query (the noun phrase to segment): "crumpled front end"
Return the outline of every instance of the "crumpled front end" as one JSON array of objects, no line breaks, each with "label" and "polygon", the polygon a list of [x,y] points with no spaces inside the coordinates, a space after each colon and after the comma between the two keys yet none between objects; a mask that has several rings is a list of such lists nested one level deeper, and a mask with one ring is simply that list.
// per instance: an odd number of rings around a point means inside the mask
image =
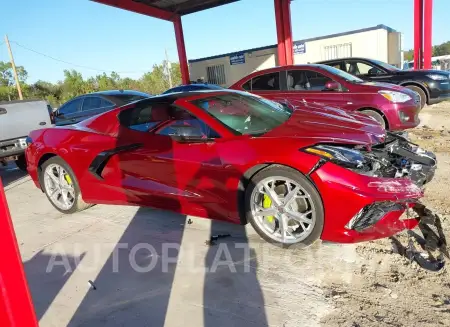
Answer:
[{"label": "crumpled front end", "polygon": [[436,156],[432,152],[424,150],[417,145],[410,142],[405,138],[397,134],[389,134],[385,142],[376,145],[370,148],[369,151],[361,151],[364,158],[358,167],[354,167],[354,171],[365,175],[377,177],[402,178],[407,178],[413,181],[417,185],[421,187],[433,179],[437,165],[437,161]]},{"label": "crumpled front end", "polygon": [[400,136],[392,134],[384,142],[368,148],[330,145],[319,145],[303,150],[310,153],[314,153],[323,157],[322,162],[309,176],[315,184],[321,195],[325,211],[325,223],[321,238],[327,241],[346,243],[351,243],[372,240],[392,236],[406,229],[411,229],[417,226],[419,220],[415,218],[403,218],[403,213],[409,208],[415,207],[423,195],[423,186],[433,178],[437,163],[434,154],[422,149]]}]

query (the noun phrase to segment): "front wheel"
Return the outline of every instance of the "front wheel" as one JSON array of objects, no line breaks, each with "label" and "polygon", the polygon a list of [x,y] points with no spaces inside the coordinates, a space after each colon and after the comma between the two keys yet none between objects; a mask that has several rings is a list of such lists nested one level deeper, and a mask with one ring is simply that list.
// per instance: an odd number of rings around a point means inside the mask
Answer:
[{"label": "front wheel", "polygon": [[320,238],[324,223],[324,211],[320,195],[314,186],[304,175],[297,171],[287,167],[274,165],[255,174],[245,192],[246,217],[258,234],[265,240],[271,243],[284,248],[295,247],[307,247]]},{"label": "front wheel", "polygon": [[69,165],[60,157],[52,157],[43,163],[41,170],[40,182],[47,197],[53,206],[62,213],[69,214],[84,210],[91,206],[83,201],[77,179]]},{"label": "front wheel", "polygon": [[412,85],[408,85],[405,87],[413,91],[414,91],[419,94],[420,100],[420,105],[421,105],[420,109],[422,109],[426,104],[427,97],[426,96],[425,92],[420,88],[416,86]]}]

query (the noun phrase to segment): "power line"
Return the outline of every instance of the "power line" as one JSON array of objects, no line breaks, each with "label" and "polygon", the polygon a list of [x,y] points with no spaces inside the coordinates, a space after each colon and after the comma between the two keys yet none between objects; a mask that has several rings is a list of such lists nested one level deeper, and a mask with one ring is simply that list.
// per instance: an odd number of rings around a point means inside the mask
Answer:
[{"label": "power line", "polygon": [[110,73],[115,72],[119,74],[127,74],[140,73],[144,73],[147,71],[126,71],[120,72],[108,70],[99,69],[87,66],[77,64],[73,63],[53,57],[51,56],[32,49],[22,45],[15,41],[10,41],[10,43],[13,43],[18,46],[24,49],[40,55],[50,59],[56,61],[67,64],[73,66],[91,70],[102,72],[108,72]]}]

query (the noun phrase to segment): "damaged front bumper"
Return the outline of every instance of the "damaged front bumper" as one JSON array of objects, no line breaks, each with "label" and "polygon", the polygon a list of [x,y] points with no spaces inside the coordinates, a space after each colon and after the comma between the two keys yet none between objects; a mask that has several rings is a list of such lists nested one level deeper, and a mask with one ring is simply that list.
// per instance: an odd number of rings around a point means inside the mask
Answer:
[{"label": "damaged front bumper", "polygon": [[391,178],[375,177],[358,174],[350,170],[331,163],[326,163],[321,168],[316,170],[310,177],[318,188],[321,195],[325,210],[325,223],[322,234],[321,239],[327,241],[343,243],[352,243],[373,240],[392,236],[406,229],[411,229],[417,227],[418,219],[400,219],[404,212],[409,208],[413,208],[423,195],[423,190],[408,178]]}]

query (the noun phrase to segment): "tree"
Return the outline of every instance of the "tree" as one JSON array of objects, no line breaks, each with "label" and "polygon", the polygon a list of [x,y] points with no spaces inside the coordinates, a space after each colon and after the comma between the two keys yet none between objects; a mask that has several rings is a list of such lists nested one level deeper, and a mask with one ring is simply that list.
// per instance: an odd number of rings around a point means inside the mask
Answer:
[{"label": "tree", "polygon": [[[111,72],[109,75],[105,73],[86,79],[84,79],[81,73],[73,69],[64,71],[64,80],[57,83],[52,83],[40,80],[32,84],[27,84],[26,81],[28,75],[24,67],[20,66],[17,67],[19,78],[25,99],[42,99],[46,100],[53,106],[58,106],[70,99],[79,95],[102,90],[121,89],[128,89],[141,91],[153,94],[159,94],[169,88],[169,79],[167,74],[166,63],[162,62],[161,64],[155,64],[150,72],[146,73],[139,79],[123,78],[116,72]],[[15,83],[10,63],[0,62],[0,101],[6,101],[18,99],[17,92],[14,87]],[[170,71],[173,86],[181,84],[181,74],[178,63],[172,63]]]},{"label": "tree", "polygon": [[[18,99],[18,95],[15,86],[15,81],[14,77],[11,63],[7,62],[0,61],[0,101],[9,101],[13,100]],[[25,84],[28,74],[26,70],[25,70],[23,66],[16,66],[16,70],[18,75],[20,85]]]},{"label": "tree", "polygon": [[[433,46],[432,51],[432,56],[450,55],[450,40],[439,45]],[[415,50],[411,49],[409,50],[404,52],[404,60],[408,61],[412,61],[414,57],[414,51]]]}]

